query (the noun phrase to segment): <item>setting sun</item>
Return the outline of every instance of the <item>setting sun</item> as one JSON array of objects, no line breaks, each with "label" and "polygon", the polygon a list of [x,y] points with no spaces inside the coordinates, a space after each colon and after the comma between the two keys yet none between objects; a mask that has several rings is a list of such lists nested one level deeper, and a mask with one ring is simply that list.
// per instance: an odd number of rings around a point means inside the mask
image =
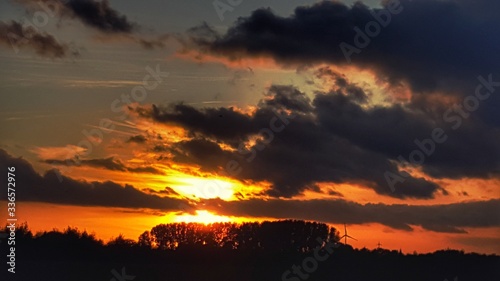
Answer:
[{"label": "setting sun", "polygon": [[203,210],[196,210],[196,215],[192,215],[186,214],[175,217],[174,221],[177,222],[184,222],[188,223],[191,222],[207,224],[219,222],[230,222],[233,220],[229,217],[216,215],[210,212]]}]

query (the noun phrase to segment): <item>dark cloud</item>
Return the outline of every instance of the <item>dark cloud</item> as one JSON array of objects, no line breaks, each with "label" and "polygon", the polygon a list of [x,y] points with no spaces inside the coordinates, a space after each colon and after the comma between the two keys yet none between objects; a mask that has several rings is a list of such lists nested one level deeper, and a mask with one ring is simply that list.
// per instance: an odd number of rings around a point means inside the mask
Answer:
[{"label": "dark cloud", "polygon": [[411,231],[413,226],[420,226],[430,231],[452,233],[467,233],[463,228],[473,227],[500,227],[500,200],[495,200],[457,203],[442,205],[416,205],[396,204],[392,205],[380,204],[363,204],[339,199],[335,200],[267,200],[253,199],[241,201],[225,201],[218,199],[213,199],[205,201],[205,208],[215,211],[219,214],[249,217],[292,218],[338,224],[346,223],[350,224],[379,223],[397,229]]},{"label": "dark cloud", "polygon": [[[444,120],[449,106],[435,97],[451,98],[461,103],[466,101],[465,97],[473,95],[479,83],[477,77],[481,76],[488,80],[499,81],[498,68],[500,64],[500,18],[490,11],[500,9],[500,2],[482,0],[478,1],[465,0],[449,1],[424,0],[418,1],[401,0],[400,5],[401,13],[390,15],[391,21],[364,47],[358,47],[362,52],[352,54],[352,64],[357,67],[374,70],[377,79],[399,88],[404,81],[410,85],[412,92],[410,104],[366,109],[370,94],[358,85],[351,84],[345,76],[328,68],[321,68],[314,73],[319,77],[329,76],[337,87],[324,96],[318,95],[313,103],[320,124],[337,136],[353,144],[376,153],[382,153],[392,160],[401,155],[407,159],[409,154],[417,148],[414,141],[429,138],[434,128],[444,128],[448,137],[445,145],[440,145],[423,166],[424,172],[436,178],[495,177],[500,173],[500,136],[498,132],[500,124],[498,87],[489,91],[493,93],[467,120],[463,119],[459,129],[450,129],[450,118]],[[350,6],[334,1],[323,1],[311,6],[298,7],[292,15],[285,17],[277,15],[269,9],[258,9],[249,16],[238,19],[226,33],[220,34],[206,23],[191,29],[183,42],[187,48],[235,60],[248,57],[270,57],[285,65],[309,66],[324,63],[342,66],[349,64],[339,46],[344,42],[355,46],[356,28],[365,29],[366,25],[375,20],[374,14],[386,13],[385,9],[371,8],[359,2]],[[396,1],[384,1],[386,7]]]},{"label": "dark cloud", "polygon": [[359,103],[366,103],[368,100],[368,95],[364,89],[355,84],[349,82],[346,76],[336,71],[335,71],[328,67],[321,67],[315,71],[316,77],[327,80],[332,80],[335,88],[331,90],[341,90],[350,97],[354,100]]},{"label": "dark cloud", "polygon": [[119,161],[115,160],[112,156],[111,158],[82,160],[78,159],[68,159],[64,160],[50,159],[44,160],[43,162],[54,165],[77,166],[88,166],[98,168],[104,168],[109,170],[122,171],[126,171],[126,167]]},{"label": "dark cloud", "polygon": [[32,0],[14,0],[26,7],[29,12],[38,11],[42,7],[53,16],[56,14],[62,17],[77,19],[86,25],[105,33],[131,33],[137,26],[136,24],[129,21],[126,16],[122,15],[111,7],[108,0],[97,1],[95,0],[42,0],[38,1]]},{"label": "dark cloud", "polygon": [[[500,42],[499,17],[489,16],[481,18],[479,14],[492,15],[491,10],[500,6],[496,1],[472,1],[466,0],[448,1],[426,0],[418,1],[400,0],[400,14],[392,14],[390,22],[372,39],[366,47],[360,48],[361,52],[351,56],[353,64],[359,67],[374,69],[382,77],[395,84],[407,80],[415,91],[429,91],[440,89],[462,93],[474,90],[467,81],[473,80],[478,74],[498,73]],[[355,26],[363,30],[368,23],[375,20],[372,13],[381,13],[382,9],[369,7],[359,2],[351,6],[335,1],[323,1],[311,6],[298,7],[292,15],[285,17],[279,16],[269,9],[257,9],[250,16],[239,18],[225,34],[219,34],[212,28],[205,24],[194,28],[189,31],[190,40],[184,40],[187,48],[194,48],[200,51],[235,59],[246,57],[271,57],[284,64],[299,64],[330,63],[340,65],[349,64],[339,46],[344,42],[356,47],[354,40],[356,35]],[[389,3],[395,1],[383,1]]]},{"label": "dark cloud", "polygon": [[[179,206],[184,205],[190,205],[187,201],[147,194],[138,190],[130,185],[123,186],[110,181],[102,182],[90,182],[77,180],[58,174],[55,170],[50,170],[42,176],[36,172],[30,164],[25,160],[21,158],[15,158],[11,156],[4,150],[0,150],[0,161],[2,169],[7,171],[7,167],[15,167],[16,183],[18,187],[16,190],[16,196],[26,202],[43,202],[59,204],[66,204],[84,206],[95,206],[156,209],[164,211],[179,210]],[[0,180],[7,183],[7,173],[2,173]],[[3,193],[1,199],[5,200],[6,193]]]},{"label": "dark cloud", "polygon": [[256,129],[250,121],[250,117],[242,114],[236,111],[232,108],[209,108],[199,111],[191,106],[182,104],[173,104],[167,107],[161,107],[153,106],[152,110],[138,110],[142,116],[149,117],[158,122],[176,124],[180,124],[186,129],[195,132],[200,132],[213,137],[224,140],[232,140],[237,139],[248,132]]},{"label": "dark cloud", "polygon": [[130,42],[138,44],[147,50],[164,48],[169,35],[152,36],[146,37],[138,34],[141,27],[137,24],[128,20],[127,17],[121,14],[110,6],[109,1],[105,0],[101,1],[89,0],[14,0],[19,3],[30,13],[34,15],[42,8],[50,17],[57,16],[62,19],[66,18],[78,20],[86,26],[102,33],[94,38],[104,42]]},{"label": "dark cloud", "polygon": [[220,171],[220,167],[225,167],[226,163],[230,160],[232,154],[220,148],[219,144],[203,138],[197,138],[185,141],[181,141],[171,146],[169,149],[173,156],[172,160],[178,163],[195,164],[200,166],[203,171],[210,172],[216,172]]},{"label": "dark cloud", "polygon": [[23,48],[28,48],[33,50],[39,56],[50,58],[62,58],[70,56],[78,56],[79,52],[75,49],[70,48],[68,44],[58,42],[52,35],[40,31],[31,26],[26,27],[15,21],[11,21],[8,23],[0,21],[0,44],[12,49],[16,52]]},{"label": "dark cloud", "polygon": [[354,144],[384,154],[393,159],[398,159],[399,154],[409,161],[409,154],[415,150],[421,150],[415,141],[422,142],[426,139],[430,139],[435,128],[441,128],[447,136],[446,142],[441,144],[435,143],[434,152],[426,159],[423,167],[425,172],[435,177],[459,178],[464,177],[487,177],[500,172],[500,135],[494,130],[471,120],[464,122],[458,131],[451,128],[452,124],[440,118],[435,119],[420,111],[413,111],[401,105],[394,105],[390,107],[377,107],[366,109],[348,94],[334,92],[324,95],[317,95],[313,102],[319,122],[331,132],[348,140]]},{"label": "dark cloud", "polygon": [[95,28],[103,32],[113,33],[118,32],[131,33],[135,25],[129,21],[126,17],[110,7],[109,1],[105,0],[100,1],[90,0],[70,0],[68,1],[63,1],[65,7],[70,11],[71,11],[73,16],[79,19],[88,26]]},{"label": "dark cloud", "polygon": [[313,108],[310,103],[310,99],[305,95],[297,89],[293,87],[277,85],[273,85],[266,94],[264,100],[260,101],[259,106],[262,107],[272,107],[278,110],[283,109],[290,110],[294,112],[307,113],[311,112]]},{"label": "dark cloud", "polygon": [[122,161],[117,160],[112,157],[107,158],[93,159],[65,159],[67,160],[49,159],[43,160],[43,162],[53,165],[74,166],[87,166],[97,168],[102,168],[114,171],[126,171],[138,173],[164,174],[164,172],[153,167],[128,167],[121,162]]},{"label": "dark cloud", "polygon": [[175,191],[175,190],[170,187],[166,187],[162,190],[155,190],[150,188],[144,189],[142,190],[150,193],[157,194],[167,196],[180,196],[180,194]]},{"label": "dark cloud", "polygon": [[129,167],[128,166],[127,171],[131,172],[140,173],[148,173],[153,174],[164,175],[166,174],[162,171],[153,167],[149,166],[147,167]]},{"label": "dark cloud", "polygon": [[142,135],[134,135],[136,136],[132,136],[126,141],[130,143],[130,142],[137,143],[145,143],[147,141],[146,137],[145,137]]},{"label": "dark cloud", "polygon": [[[393,132],[388,128],[384,128],[389,134],[381,133],[370,138],[375,143],[379,142],[386,145],[378,149],[372,144],[365,144],[355,137],[345,133],[345,128],[337,128],[329,123],[336,119],[342,119],[342,126],[368,130],[369,135],[372,116],[363,117],[364,111],[349,95],[341,92],[319,93],[312,102],[302,93],[292,86],[273,86],[252,115],[247,115],[230,109],[220,108],[198,109],[185,105],[174,105],[166,108],[154,107],[150,109],[139,108],[139,112],[142,117],[150,118],[156,121],[175,124],[191,130],[192,139],[179,142],[170,146],[157,146],[155,151],[168,151],[172,153],[174,161],[199,165],[203,170],[213,172],[222,172],[230,161],[236,161],[241,169],[240,173],[231,175],[241,180],[270,181],[273,185],[268,195],[290,197],[300,193],[307,189],[316,190],[315,182],[358,183],[373,189],[378,193],[398,197],[432,198],[440,186],[421,178],[409,177],[395,192],[391,191],[384,177],[386,171],[397,173],[398,167],[391,161],[390,146],[398,140],[392,140],[398,133],[397,129]],[[421,124],[422,131],[430,127],[425,121],[419,121],[420,116],[406,115],[402,109],[395,108],[394,112],[387,112],[388,119],[407,118],[409,123]],[[231,145],[236,151],[223,150],[213,139]],[[257,135],[265,137],[246,147],[244,142]],[[360,118],[349,118],[350,114]],[[399,132],[403,136],[407,130]],[[402,151],[407,151],[405,146]]]}]

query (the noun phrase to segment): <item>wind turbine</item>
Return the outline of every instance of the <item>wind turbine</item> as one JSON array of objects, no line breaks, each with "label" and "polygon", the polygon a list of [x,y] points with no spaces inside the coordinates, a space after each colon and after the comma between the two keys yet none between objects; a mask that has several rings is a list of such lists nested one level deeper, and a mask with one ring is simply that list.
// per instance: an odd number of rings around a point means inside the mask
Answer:
[{"label": "wind turbine", "polygon": [[341,238],[340,236],[340,241],[343,237],[345,239],[345,243],[343,244],[347,245],[347,238],[348,238],[352,239],[356,241],[358,240],[353,237],[348,235],[347,232],[346,224],[344,224],[344,229],[345,231],[343,236]]}]

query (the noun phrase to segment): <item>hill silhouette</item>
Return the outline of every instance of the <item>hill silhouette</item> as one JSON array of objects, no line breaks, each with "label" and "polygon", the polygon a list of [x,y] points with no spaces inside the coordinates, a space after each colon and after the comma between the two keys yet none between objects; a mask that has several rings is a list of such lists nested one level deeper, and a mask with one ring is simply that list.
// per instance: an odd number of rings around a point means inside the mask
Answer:
[{"label": "hill silhouette", "polygon": [[[208,224],[188,223],[160,224],[141,234],[136,241],[120,235],[106,243],[87,232],[69,227],[63,231],[53,230],[33,234],[25,223],[16,229],[16,274],[7,273],[7,265],[3,262],[1,280],[176,280],[217,280],[226,281],[239,280],[283,280],[287,281],[310,280],[449,280],[500,280],[500,257],[496,255],[486,255],[455,250],[443,250],[425,254],[403,254],[399,251],[383,249],[357,249],[338,243],[339,235],[337,230],[322,223],[291,220],[273,222],[223,223]],[[6,254],[9,246],[2,241],[1,252]]]}]

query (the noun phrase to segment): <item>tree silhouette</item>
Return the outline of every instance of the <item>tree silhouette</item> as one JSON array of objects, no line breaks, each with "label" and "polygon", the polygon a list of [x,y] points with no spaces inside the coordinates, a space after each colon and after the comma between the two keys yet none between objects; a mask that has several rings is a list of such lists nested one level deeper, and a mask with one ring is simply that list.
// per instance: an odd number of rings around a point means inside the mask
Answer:
[{"label": "tree silhouette", "polygon": [[206,225],[195,223],[181,223],[161,224],[153,227],[149,233],[143,233],[139,238],[140,243],[144,245],[150,245],[155,244],[161,249],[175,250],[179,248],[183,249],[207,247],[232,249],[251,250],[263,250],[273,252],[307,252],[318,246],[318,239],[325,242],[336,241],[339,239],[338,233],[334,228],[322,223],[288,220],[283,221],[266,221],[261,223],[255,222],[238,224],[232,223],[215,223]]},{"label": "tree silhouette", "polygon": [[[166,275],[182,281],[201,280],[282,280],[283,273],[297,266],[310,265],[316,251],[329,242],[336,242],[340,235],[334,228],[322,223],[291,220],[270,222],[222,223],[207,224],[185,223],[160,224],[141,234],[137,242],[119,235],[105,244],[93,234],[70,227],[62,231],[55,230],[40,232],[33,235],[26,223],[16,228],[16,261],[19,267],[15,280],[111,280],[110,270],[126,266],[127,272],[144,280],[165,280]],[[425,254],[404,254],[397,250],[379,249],[354,249],[350,246],[341,244],[337,247],[322,249],[321,256],[325,256],[326,250],[331,249],[326,259],[318,262],[317,270],[310,272],[308,280],[364,280],[385,281],[408,280],[412,281],[429,280],[457,280],[477,280],[478,276],[486,280],[500,280],[500,257],[496,255],[483,255],[455,250],[443,250]],[[1,241],[0,251],[8,253],[10,246]],[[0,280],[12,280],[4,278],[0,271]],[[298,280],[292,274],[288,280]],[[7,262],[2,270],[6,272]]]},{"label": "tree silhouette", "polygon": [[149,231],[145,231],[139,236],[138,241],[138,245],[142,247],[149,248],[155,248],[151,235]]}]

